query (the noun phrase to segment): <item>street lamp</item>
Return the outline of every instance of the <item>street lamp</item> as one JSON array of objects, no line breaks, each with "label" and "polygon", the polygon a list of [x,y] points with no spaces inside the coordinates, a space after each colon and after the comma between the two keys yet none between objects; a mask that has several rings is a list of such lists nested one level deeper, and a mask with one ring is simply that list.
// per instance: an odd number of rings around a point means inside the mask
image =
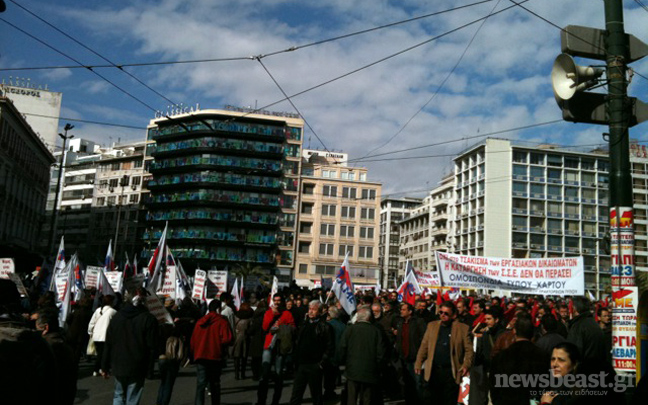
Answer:
[{"label": "street lamp", "polygon": [[63,145],[61,157],[59,167],[58,179],[54,198],[54,202],[50,229],[51,235],[50,240],[51,252],[56,252],[55,240],[56,234],[56,222],[58,214],[58,200],[65,161],[67,149],[67,140],[72,139],[74,135],[67,136],[68,131],[69,131],[75,127],[67,122],[64,128],[64,134],[59,133],[58,135],[63,139]]},{"label": "street lamp", "polygon": [[123,203],[124,188],[128,185],[129,179],[129,175],[123,175],[120,181],[120,185],[122,189],[121,194],[118,201],[117,208],[117,214],[116,227],[114,241],[114,250],[113,254],[116,259],[117,256],[117,248],[119,231],[120,221],[121,207]]}]

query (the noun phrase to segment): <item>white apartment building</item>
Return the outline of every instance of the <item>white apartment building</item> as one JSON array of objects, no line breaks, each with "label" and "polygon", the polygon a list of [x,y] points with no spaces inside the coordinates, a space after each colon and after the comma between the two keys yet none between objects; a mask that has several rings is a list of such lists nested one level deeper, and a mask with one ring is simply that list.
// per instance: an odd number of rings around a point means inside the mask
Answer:
[{"label": "white apartment building", "polygon": [[400,222],[409,216],[412,209],[416,207],[422,203],[422,199],[416,198],[405,197],[403,198],[384,198],[381,202],[380,223],[379,258],[381,273],[381,284],[387,288],[397,287],[399,274],[400,232]]},{"label": "white apartment building", "polygon": [[593,292],[606,290],[610,285],[610,260],[604,249],[603,240],[608,230],[608,156],[602,153],[580,153],[548,146],[528,147],[512,145],[509,140],[489,139],[471,147],[455,158],[455,199],[454,233],[451,246],[454,253],[481,256],[527,258],[583,256],[585,265],[585,288]]}]

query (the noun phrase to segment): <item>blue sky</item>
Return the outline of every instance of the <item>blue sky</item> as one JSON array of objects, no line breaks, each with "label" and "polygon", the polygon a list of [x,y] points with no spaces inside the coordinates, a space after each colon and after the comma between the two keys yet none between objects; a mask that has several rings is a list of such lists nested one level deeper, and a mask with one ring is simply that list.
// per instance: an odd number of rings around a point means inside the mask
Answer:
[{"label": "blue sky", "polygon": [[[561,115],[552,95],[550,80],[551,66],[560,49],[560,30],[517,6],[431,42],[292,99],[328,150],[342,150],[357,158],[395,138],[373,154],[449,141],[561,119]],[[117,64],[257,56],[480,1],[476,0],[418,0],[236,1],[137,0],[112,2],[61,0],[14,0]],[[438,15],[352,37],[262,58],[263,64],[289,95],[335,78],[515,4],[510,1],[493,0]],[[170,101],[217,109],[226,104],[261,107],[282,99],[281,92],[257,60],[232,61],[124,68]],[[0,78],[27,77],[64,94],[61,116],[139,127],[132,129],[74,122],[76,136],[89,138],[101,143],[142,139],[153,111],[83,68],[21,71],[0,70]],[[424,159],[366,162],[372,180],[383,182],[385,194],[432,188],[450,168],[451,157],[441,156]],[[0,69],[71,65],[75,63],[0,20]],[[603,28],[603,1],[586,0],[529,0],[523,6],[561,27],[571,24]],[[12,0],[5,0],[8,8],[0,17],[88,66],[106,63],[21,9]],[[527,142],[552,142],[569,145],[599,144],[604,127],[562,122],[527,130],[497,135]],[[163,109],[170,103],[114,67],[95,70],[154,109]],[[626,31],[647,42],[648,13],[634,1],[625,0]],[[451,155],[474,143],[473,139],[387,156]],[[629,93],[648,102],[648,80],[635,75]],[[630,65],[648,78],[648,60]],[[305,144],[321,147],[315,136],[307,129]],[[631,129],[631,136],[641,139],[646,123]],[[295,111],[288,102],[270,108],[281,111]],[[579,64],[597,63],[583,60]]]}]

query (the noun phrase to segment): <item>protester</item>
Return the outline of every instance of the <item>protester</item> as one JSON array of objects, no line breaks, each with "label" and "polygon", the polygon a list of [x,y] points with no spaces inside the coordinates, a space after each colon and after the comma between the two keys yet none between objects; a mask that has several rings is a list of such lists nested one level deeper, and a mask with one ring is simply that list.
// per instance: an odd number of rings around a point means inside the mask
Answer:
[{"label": "protester", "polygon": [[436,319],[434,314],[428,310],[428,305],[426,300],[421,299],[417,299],[414,304],[414,315],[422,319],[426,324]]},{"label": "protester", "polygon": [[[279,293],[273,296],[273,306],[265,312],[262,327],[265,336],[261,370],[260,381],[257,393],[257,405],[265,405],[269,386],[270,379],[274,379],[274,391],[272,401],[272,405],[278,405],[280,400],[283,387],[284,377],[284,366],[285,356],[289,353],[292,348],[292,337],[291,332],[296,327],[291,313],[284,308],[283,303],[283,298]],[[284,335],[283,341],[279,336]],[[271,372],[274,367],[274,373]]]},{"label": "protester", "polygon": [[582,366],[587,369],[597,369],[599,364],[604,362],[607,358],[605,337],[603,332],[594,319],[589,300],[584,297],[573,297],[574,318],[570,322],[567,340],[577,346],[582,358]]},{"label": "protester", "polygon": [[224,354],[227,346],[232,340],[232,331],[227,319],[220,314],[223,308],[221,303],[217,298],[209,303],[209,312],[196,323],[191,341],[191,350],[197,371],[197,383],[195,399],[195,405],[204,405],[205,388],[209,387],[211,393],[212,405],[220,405],[220,382],[223,365]]},{"label": "protester", "polygon": [[610,309],[606,307],[602,307],[597,310],[598,323],[603,333],[605,339],[605,343],[606,361],[611,363],[612,359],[611,355],[612,349],[612,337],[611,316]]},{"label": "protester", "polygon": [[541,349],[534,345],[531,341],[534,331],[533,323],[530,316],[525,312],[520,312],[517,317],[513,331],[515,335],[515,342],[492,359],[490,376],[491,384],[491,398],[494,405],[509,405],[529,404],[532,399],[537,399],[537,387],[526,384],[513,385],[507,386],[506,382],[511,381],[510,377],[514,375],[534,376],[538,377],[546,371],[546,366],[549,361],[548,355]]},{"label": "protester", "polygon": [[158,323],[155,317],[147,310],[145,303],[146,291],[140,288],[132,301],[123,306],[121,310],[113,317],[107,330],[102,365],[102,374],[106,379],[111,373],[115,379],[115,388],[113,405],[123,404],[136,405],[140,402],[145,379],[154,361],[157,357],[158,343]]},{"label": "protester", "polygon": [[159,342],[161,343],[159,361],[160,383],[156,405],[169,405],[171,401],[171,396],[181,363],[186,359],[186,349],[184,337],[180,329],[174,325],[164,324],[159,328],[160,336]]},{"label": "protester", "polygon": [[265,334],[262,326],[265,313],[267,309],[267,303],[262,299],[255,310],[248,332],[250,337],[249,354],[251,361],[252,380],[257,381],[260,379],[261,369],[261,362],[264,348]]},{"label": "protester", "polygon": [[472,330],[473,325],[475,317],[470,314],[468,310],[467,306],[463,299],[457,300],[456,307],[457,313],[456,317],[457,321],[458,321],[468,326]]},{"label": "protester", "polygon": [[235,337],[232,353],[234,360],[235,379],[237,380],[246,378],[245,374],[247,366],[250,338],[249,331],[254,312],[248,303],[242,303],[239,310],[235,314],[235,329],[234,333]]},{"label": "protester", "polygon": [[415,361],[415,373],[420,375],[425,363],[424,380],[429,383],[428,388],[440,404],[455,404],[458,398],[459,384],[463,376],[467,375],[472,364],[473,358],[473,347],[469,335],[469,329],[467,325],[455,320],[457,316],[457,309],[452,302],[446,301],[441,304],[439,310],[440,321],[429,322]]},{"label": "protester", "polygon": [[292,405],[301,404],[306,387],[308,385],[312,399],[313,405],[322,405],[322,371],[331,361],[334,354],[334,340],[333,329],[322,316],[321,311],[322,303],[318,300],[312,300],[309,305],[307,316],[298,332],[294,355],[295,362],[297,366],[290,403]]},{"label": "protester", "polygon": [[104,295],[102,298],[102,306],[96,309],[88,325],[88,333],[93,341],[96,351],[96,358],[94,366],[93,376],[98,376],[101,372],[101,365],[102,363],[107,331],[112,319],[116,315],[117,311],[113,307],[115,299],[115,296],[111,295]]},{"label": "protester", "polygon": [[72,312],[67,320],[68,327],[67,332],[67,342],[73,349],[76,363],[78,364],[82,356],[86,355],[89,338],[88,327],[93,314],[92,309],[92,298],[88,296],[80,299],[78,303],[74,307]]},{"label": "protester", "polygon": [[484,405],[488,403],[488,394],[489,390],[488,375],[490,371],[492,354],[492,349],[497,339],[504,331],[501,321],[502,315],[501,307],[497,306],[492,306],[484,311],[484,327],[476,331],[477,341],[473,367],[470,372],[470,402],[474,405]]},{"label": "protester", "polygon": [[411,304],[405,303],[401,303],[400,308],[400,317],[396,325],[397,334],[396,339],[396,351],[399,357],[404,384],[403,385],[403,395],[407,405],[417,404],[421,400],[421,396],[418,391],[421,384],[421,378],[419,374],[415,373],[415,361],[424,335],[426,331],[427,323],[422,316],[414,316],[414,308]]},{"label": "protester", "polygon": [[347,378],[347,405],[355,405],[359,403],[363,405],[370,405],[375,400],[378,391],[379,373],[382,364],[385,360],[383,333],[370,322],[372,314],[370,306],[362,306],[357,309],[356,323],[346,328],[340,343],[340,360],[345,366],[345,374]]},{"label": "protester", "polygon": [[71,405],[74,403],[77,390],[78,363],[76,360],[74,352],[71,347],[67,344],[59,327],[59,314],[55,309],[47,308],[39,311],[38,317],[36,321],[36,327],[41,333],[53,351],[57,366],[56,371],[52,377],[56,380],[56,385],[58,388],[58,395],[54,395],[52,398],[53,403],[59,405]]},{"label": "protester", "polygon": [[340,367],[341,363],[340,358],[340,342],[346,328],[346,325],[340,321],[339,317],[340,313],[339,309],[335,307],[330,307],[328,313],[328,324],[332,327],[334,334],[333,347],[334,345],[334,354],[330,361],[324,364],[324,382],[323,380],[324,391],[323,400],[333,399],[336,397],[335,389],[340,379]]},{"label": "protester", "polygon": [[541,335],[535,343],[542,350],[549,355],[553,352],[554,347],[558,344],[564,342],[565,338],[558,332],[559,322],[554,315],[550,313],[546,313],[541,317],[540,327]]}]

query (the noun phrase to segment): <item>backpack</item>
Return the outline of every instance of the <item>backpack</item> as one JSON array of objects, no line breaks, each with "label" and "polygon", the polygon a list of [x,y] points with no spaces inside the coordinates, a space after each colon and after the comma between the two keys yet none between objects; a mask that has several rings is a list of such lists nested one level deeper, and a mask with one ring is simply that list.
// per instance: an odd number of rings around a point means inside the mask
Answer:
[{"label": "backpack", "polygon": [[182,338],[174,336],[170,336],[166,341],[165,356],[168,360],[174,360],[182,362],[186,357],[186,352],[184,342]]},{"label": "backpack", "polygon": [[288,325],[280,325],[277,334],[277,338],[279,342],[279,346],[278,349],[280,354],[283,355],[289,354],[293,351],[293,346],[295,327]]}]

